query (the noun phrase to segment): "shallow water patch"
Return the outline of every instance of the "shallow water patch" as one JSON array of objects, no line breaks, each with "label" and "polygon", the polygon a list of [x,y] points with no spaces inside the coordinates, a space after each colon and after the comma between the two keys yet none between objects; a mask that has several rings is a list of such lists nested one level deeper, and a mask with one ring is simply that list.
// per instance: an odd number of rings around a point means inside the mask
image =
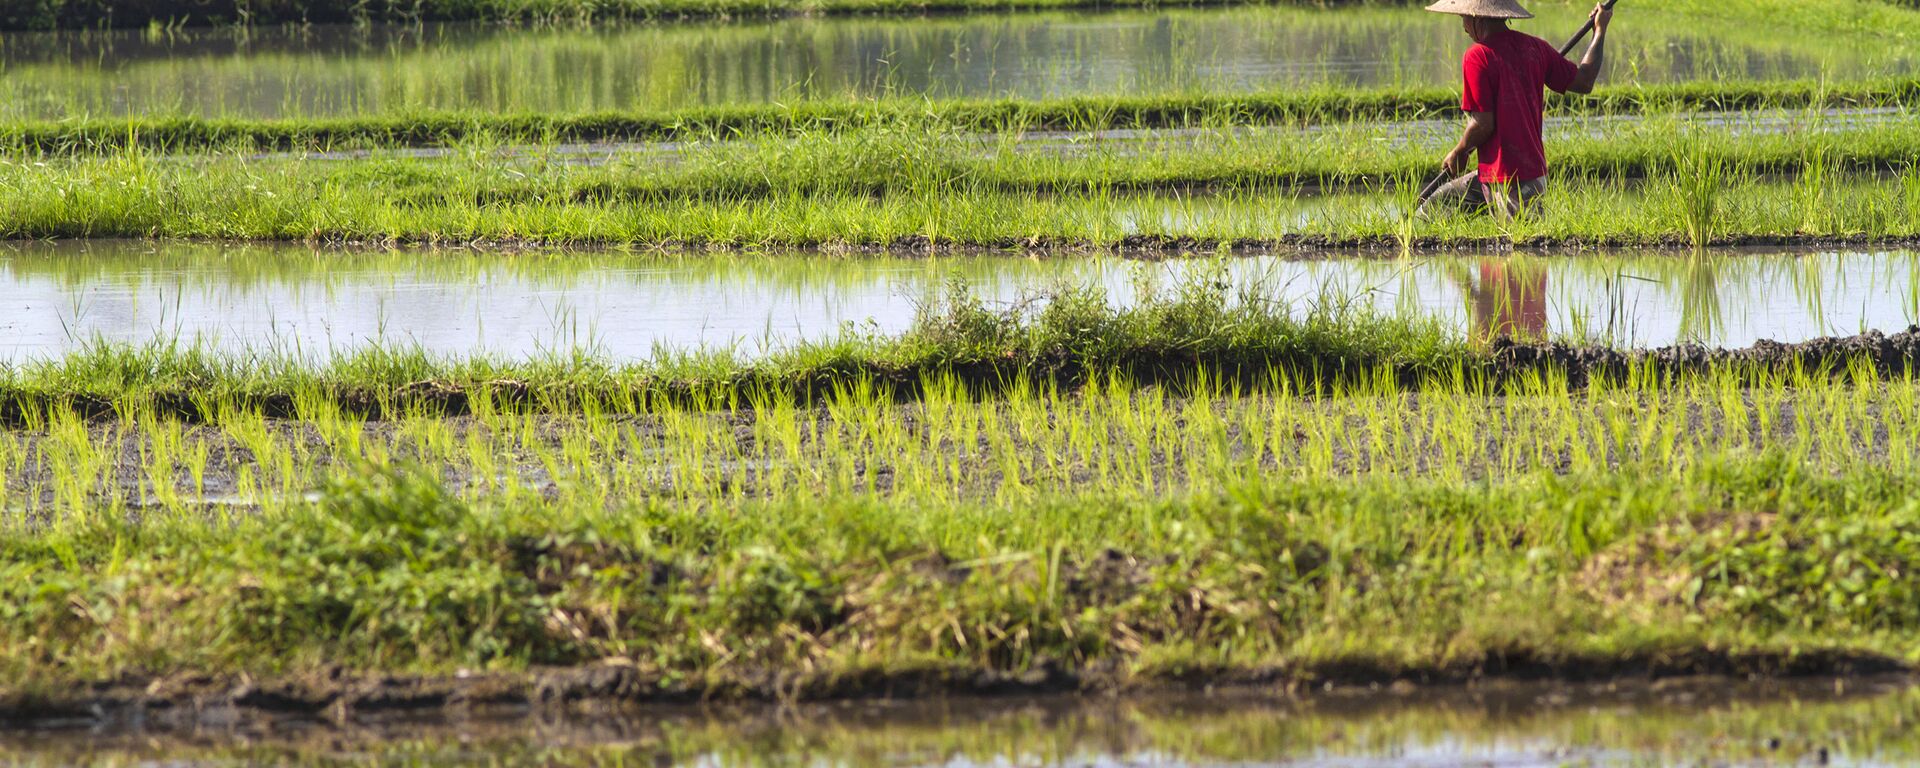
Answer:
[{"label": "shallow water patch", "polygon": [[[1333,9],[1287,5],[1228,9],[968,15],[955,17],[785,19],[771,22],[621,25],[545,28],[462,25],[305,26],[279,29],[97,32],[0,35],[0,118],[58,119],[84,115],[188,114],[211,117],[302,117],[400,113],[424,109],[499,112],[570,112],[792,102],[822,98],[889,96],[1055,98],[1073,95],[1267,91],[1311,87],[1455,87],[1458,61],[1467,44],[1457,25],[1395,5]],[[1862,79],[1910,74],[1916,60],[1905,48],[1883,41],[1808,37],[1787,26],[1729,27],[1657,8],[1635,10],[1629,34],[1618,36],[1609,54],[1614,80],[1652,83],[1747,79]],[[1583,14],[1576,4],[1543,4],[1525,30],[1559,41],[1579,27]]]},{"label": "shallow water patch", "polygon": [[391,716],[333,722],[293,719],[192,722],[174,725],[159,721],[92,731],[56,730],[0,733],[13,765],[225,765],[264,762],[346,764],[736,765],[951,766],[1074,765],[1510,766],[1619,765],[1895,765],[1916,755],[1909,724],[1920,710],[1920,698],[1893,680],[1754,682],[1683,680],[1597,684],[1499,684],[1428,690],[1372,687],[1282,697],[1247,692],[1080,699],[1065,697],[854,702],[790,707],[652,707],[588,714],[532,717],[483,710],[456,718]]},{"label": "shallow water patch", "polygon": [[584,349],[617,360],[647,359],[665,349],[730,348],[750,355],[849,331],[894,335],[910,327],[918,310],[960,280],[994,307],[1029,299],[1064,286],[1097,287],[1125,306],[1147,285],[1170,286],[1212,269],[1249,297],[1306,310],[1327,301],[1442,319],[1471,336],[1520,335],[1592,340],[1622,346],[1662,346],[1682,341],[1741,348],[1763,339],[1787,342],[1873,330],[1897,331],[1920,320],[1920,255],[1913,252],[1495,253],[1399,259],[1193,258],[1144,263],[1093,253],[1034,259],[990,255],[928,258],[849,258],[818,254],[646,256],[613,252],[343,251],[308,247],[131,241],[19,244],[0,247],[0,360],[56,357],[95,341],[138,344],[160,341],[205,344],[223,350],[268,350],[321,358],[379,341],[455,356],[482,352],[516,357]]}]

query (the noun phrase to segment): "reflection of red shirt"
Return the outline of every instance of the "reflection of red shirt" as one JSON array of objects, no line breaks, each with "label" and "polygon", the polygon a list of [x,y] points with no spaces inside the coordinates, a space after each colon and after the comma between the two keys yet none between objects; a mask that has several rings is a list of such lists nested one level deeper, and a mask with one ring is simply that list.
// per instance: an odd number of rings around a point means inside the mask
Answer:
[{"label": "reflection of red shirt", "polygon": [[1544,102],[1543,87],[1564,93],[1577,77],[1577,67],[1546,41],[1514,30],[1504,30],[1469,48],[1463,60],[1464,88],[1462,109],[1469,112],[1491,112],[1496,123],[1492,137],[1479,148],[1479,178],[1482,182],[1495,183],[1544,177],[1547,172],[1542,135]]},{"label": "reflection of red shirt", "polygon": [[1492,260],[1480,263],[1480,283],[1475,295],[1475,319],[1486,339],[1505,337],[1527,340],[1544,340],[1547,328],[1547,311],[1546,300],[1547,274],[1544,267],[1528,268]]}]

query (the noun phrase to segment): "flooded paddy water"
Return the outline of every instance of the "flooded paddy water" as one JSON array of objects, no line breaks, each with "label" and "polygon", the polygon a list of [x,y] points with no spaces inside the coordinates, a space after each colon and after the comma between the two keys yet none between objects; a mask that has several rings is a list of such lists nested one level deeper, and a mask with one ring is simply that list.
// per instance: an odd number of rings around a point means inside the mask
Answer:
[{"label": "flooded paddy water", "polygon": [[[0,37],[0,120],[171,114],[264,118],[368,115],[423,110],[560,113],[620,109],[658,109],[848,97],[1022,98],[1263,91],[1318,87],[1448,87],[1465,41],[1456,25],[1394,7],[1319,8],[1279,6],[1229,9],[1052,13],[901,18],[788,19],[774,22],[536,28],[454,25],[11,34]],[[1656,8],[1636,9],[1635,34],[1615,42],[1610,55],[1613,82],[1648,83],[1758,79],[1860,79],[1911,75],[1919,58],[1908,47],[1868,41],[1855,45],[1765,25],[1737,28]],[[1553,39],[1569,34],[1581,24],[1578,5],[1545,4],[1526,29]]]},{"label": "flooded paddy water", "polygon": [[665,349],[732,348],[745,356],[850,332],[897,334],[911,327],[917,312],[958,279],[993,306],[1004,306],[1064,287],[1098,287],[1117,305],[1133,301],[1144,285],[1170,287],[1201,270],[1217,269],[1249,296],[1305,310],[1330,302],[1441,319],[1467,335],[1547,335],[1641,347],[1687,342],[1729,347],[1906,328],[1920,320],[1920,254],[1911,251],[1496,253],[1397,258],[1268,256],[1135,261],[1096,253],[1029,258],[989,255],[938,258],[836,257],[813,253],[659,256],[602,251],[500,252],[453,250],[345,251],[298,246],[101,241],[0,246],[0,361],[52,358],[99,340],[123,345],[173,340],[227,350],[267,350],[320,358],[378,341],[454,356],[478,352],[518,358],[581,348],[617,360],[643,360]]},{"label": "flooded paddy water", "polygon": [[656,707],[593,713],[476,711],[449,718],[297,719],[128,724],[93,729],[62,727],[0,733],[0,764],[205,766],[300,763],[339,765],[487,764],[704,766],[1165,766],[1286,765],[1311,766],[1896,765],[1915,757],[1912,723],[1920,716],[1920,697],[1897,680],[1736,682],[1685,680],[1604,684],[1507,684],[1437,689],[1357,688],[1281,696],[1248,691],[1081,698],[938,699],[766,707]]}]

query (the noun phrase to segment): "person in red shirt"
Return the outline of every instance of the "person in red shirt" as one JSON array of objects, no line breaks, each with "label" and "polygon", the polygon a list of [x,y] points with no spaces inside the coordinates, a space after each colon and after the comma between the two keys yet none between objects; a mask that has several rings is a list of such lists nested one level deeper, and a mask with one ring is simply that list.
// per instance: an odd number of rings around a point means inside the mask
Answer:
[{"label": "person in red shirt", "polygon": [[[1546,190],[1547,167],[1542,136],[1545,88],[1561,93],[1590,94],[1602,70],[1606,34],[1613,10],[1598,4],[1591,14],[1595,33],[1582,61],[1576,66],[1545,40],[1508,28],[1509,20],[1533,18],[1516,0],[1439,0],[1426,10],[1462,16],[1465,33],[1475,41],[1464,56],[1462,67],[1465,82],[1461,107],[1469,119],[1461,139],[1443,160],[1446,170],[1458,176],[1439,189],[1422,209],[1438,206],[1486,207],[1505,217],[1516,215]],[[1468,159],[1477,152],[1478,170],[1469,169]]]}]

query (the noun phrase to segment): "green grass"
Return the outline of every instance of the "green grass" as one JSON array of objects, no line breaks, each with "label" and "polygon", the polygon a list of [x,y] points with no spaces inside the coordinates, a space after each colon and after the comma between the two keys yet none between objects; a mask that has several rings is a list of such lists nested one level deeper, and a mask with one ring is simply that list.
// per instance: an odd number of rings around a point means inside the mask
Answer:
[{"label": "green grass", "polygon": [[[569,165],[564,154],[539,148],[513,148],[520,163],[509,178],[479,176],[475,164],[496,145],[480,140],[460,147],[463,162],[412,162],[398,153],[373,153],[367,162],[300,172],[368,185],[415,205],[467,199],[504,204],[540,200],[612,203],[687,198],[721,201],[788,196],[922,194],[982,192],[1072,196],[1135,192],[1195,192],[1297,188],[1302,195],[1325,191],[1374,192],[1425,179],[1453,138],[1450,122],[1431,126],[1326,125],[1312,130],[1214,128],[1126,137],[1079,136],[1056,140],[966,133],[955,129],[886,127],[813,131],[796,136],[754,135],[683,145],[659,154],[614,154],[604,166]],[[1906,171],[1920,152],[1920,131],[1909,126],[1904,112],[1873,117],[1858,125],[1838,117],[1787,111],[1709,115],[1652,113],[1627,121],[1568,122],[1547,132],[1551,168],[1558,179],[1636,180],[1651,177],[1695,177],[1706,162],[1743,175],[1797,174],[1813,165],[1827,174]]]},{"label": "green grass", "polygon": [[[1767,242],[1902,243],[1920,235],[1911,154],[1920,137],[1899,125],[1749,138],[1678,122],[1655,122],[1592,138],[1554,142],[1563,166],[1538,214],[1510,224],[1472,216],[1410,219],[1411,190],[1424,176],[1432,152],[1372,142],[1366,129],[1268,142],[1260,138],[1200,137],[1196,143],[1101,147],[1079,156],[1026,151],[1010,141],[979,147],[966,137],[884,130],[690,148],[681,163],[658,165],[644,158],[602,169],[572,165],[544,152],[506,160],[488,144],[474,142],[447,160],[380,159],[331,163],[221,155],[172,157],[133,152],[107,156],[0,161],[0,183],[18,203],[0,211],[0,238],[156,237],[394,243],[610,244],[665,248],[809,247],[924,251],[950,246],[1016,250],[1126,246],[1157,251],[1306,246],[1422,248],[1498,243],[1662,246]],[[1688,186],[1699,161],[1724,167],[1724,185]],[[1303,196],[1301,184],[1320,182],[1359,192]]]},{"label": "green grass", "polygon": [[[1179,400],[1123,382],[1081,396],[1030,388],[985,401],[960,394],[897,411],[871,390],[846,390],[813,409],[774,397],[753,414],[621,405],[557,424],[486,412],[469,424],[414,418],[374,436],[352,418],[315,416],[289,432],[255,416],[232,419],[216,435],[179,433],[137,415],[104,432],[65,416],[7,443],[11,522],[0,530],[0,676],[17,695],[53,691],[78,681],[179,674],[296,674],[322,666],[432,674],[625,659],[655,691],[723,695],[856,693],[865,680],[960,681],[1044,669],[1098,686],[1251,676],[1444,679],[1516,669],[1780,672],[1849,658],[1911,663],[1916,601],[1907,573],[1920,562],[1910,425],[1920,419],[1913,381],[1804,382],[1747,388],[1732,378],[1704,378],[1678,392],[1633,382],[1568,397],[1565,381],[1549,376],[1503,399],[1469,387],[1428,390],[1398,409],[1390,386],[1243,398],[1216,388]],[[239,446],[238,507],[201,507],[194,494],[130,492],[118,473],[130,468],[184,482],[208,440]]]}]

